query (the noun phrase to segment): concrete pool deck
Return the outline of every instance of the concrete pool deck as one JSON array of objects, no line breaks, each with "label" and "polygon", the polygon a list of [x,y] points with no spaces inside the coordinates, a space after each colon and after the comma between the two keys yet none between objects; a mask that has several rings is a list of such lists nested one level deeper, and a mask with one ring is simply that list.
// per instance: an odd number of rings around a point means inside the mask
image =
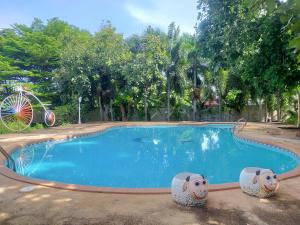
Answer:
[{"label": "concrete pool deck", "polygon": [[[0,175],[0,224],[273,224],[300,224],[300,177],[285,180],[281,182],[281,187],[276,197],[267,200],[251,197],[244,194],[239,189],[213,192],[209,193],[208,205],[201,209],[189,209],[183,208],[173,203],[169,195],[139,195],[92,193],[65,190],[40,186],[31,193],[20,193],[18,189],[30,185]],[[0,145],[7,149],[13,149],[18,145],[22,145],[32,142],[45,140],[50,138],[59,139],[94,131],[113,125],[117,125],[121,123],[104,123],[100,124],[92,124],[74,125],[35,131],[28,134],[18,134],[0,135]],[[249,123],[241,133],[243,137],[259,140],[286,147],[300,154],[300,138],[295,135],[295,131],[278,129],[275,125],[270,125],[255,123]],[[122,125],[130,125],[138,123],[122,123]]]}]

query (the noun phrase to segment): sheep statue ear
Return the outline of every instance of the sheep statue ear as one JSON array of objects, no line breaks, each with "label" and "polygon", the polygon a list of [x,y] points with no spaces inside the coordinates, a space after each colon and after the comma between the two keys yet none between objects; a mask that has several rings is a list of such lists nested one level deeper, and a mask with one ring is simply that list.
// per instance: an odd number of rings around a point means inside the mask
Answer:
[{"label": "sheep statue ear", "polygon": [[186,179],[185,183],[183,185],[183,192],[187,190],[187,186],[189,181],[190,181],[190,176],[187,176]]},{"label": "sheep statue ear", "polygon": [[205,178],[203,174],[201,174],[201,175],[204,181]]},{"label": "sheep statue ear", "polygon": [[257,183],[258,176],[260,175],[260,170],[257,170],[256,173],[256,177],[255,175],[252,182],[254,183],[252,184],[255,184]]},{"label": "sheep statue ear", "polygon": [[187,176],[186,178],[186,182],[189,182],[190,180],[190,176]]}]

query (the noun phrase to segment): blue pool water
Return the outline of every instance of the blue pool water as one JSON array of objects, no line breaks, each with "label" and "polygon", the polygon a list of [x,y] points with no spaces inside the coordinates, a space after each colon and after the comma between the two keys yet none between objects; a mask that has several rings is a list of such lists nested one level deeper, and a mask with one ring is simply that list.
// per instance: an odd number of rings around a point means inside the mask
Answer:
[{"label": "blue pool water", "polygon": [[219,125],[195,126],[159,126],[117,127],[109,129],[104,132],[88,136],[61,141],[40,143],[16,150],[12,155],[17,164],[17,173],[29,177],[74,184],[113,187],[144,188],[169,187],[173,176],[180,172],[186,171],[205,174],[210,184],[214,184],[238,181],[240,172],[244,167],[251,166],[264,167],[273,169],[276,173],[280,174],[296,168],[300,162],[299,158],[292,153],[276,148],[252,142],[247,142],[239,139],[233,135],[232,130],[233,125]]}]

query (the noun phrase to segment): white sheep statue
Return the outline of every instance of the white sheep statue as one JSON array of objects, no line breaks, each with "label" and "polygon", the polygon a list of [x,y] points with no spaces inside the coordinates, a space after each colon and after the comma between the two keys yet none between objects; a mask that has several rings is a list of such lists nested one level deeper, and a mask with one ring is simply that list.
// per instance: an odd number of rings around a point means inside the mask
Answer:
[{"label": "white sheep statue", "polygon": [[248,167],[243,169],[240,175],[240,186],[243,191],[248,194],[251,195],[261,198],[265,198],[273,196],[275,194],[279,187],[279,181],[277,180],[277,176],[272,170],[268,169],[253,167]]},{"label": "white sheep statue", "polygon": [[205,204],[207,200],[208,188],[208,183],[204,176],[199,174],[189,173],[179,173],[174,177],[172,181],[171,192],[173,200],[178,203],[185,206],[201,206]]}]

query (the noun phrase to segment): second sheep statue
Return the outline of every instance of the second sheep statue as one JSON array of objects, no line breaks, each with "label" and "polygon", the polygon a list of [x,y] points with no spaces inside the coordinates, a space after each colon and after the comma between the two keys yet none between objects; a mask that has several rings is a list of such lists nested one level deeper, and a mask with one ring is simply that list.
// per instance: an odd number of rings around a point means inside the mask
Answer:
[{"label": "second sheep statue", "polygon": [[272,196],[275,194],[279,187],[279,181],[277,180],[277,176],[272,170],[268,169],[253,167],[248,167],[243,169],[240,175],[240,184],[241,188],[245,193],[262,198],[264,198]]}]

